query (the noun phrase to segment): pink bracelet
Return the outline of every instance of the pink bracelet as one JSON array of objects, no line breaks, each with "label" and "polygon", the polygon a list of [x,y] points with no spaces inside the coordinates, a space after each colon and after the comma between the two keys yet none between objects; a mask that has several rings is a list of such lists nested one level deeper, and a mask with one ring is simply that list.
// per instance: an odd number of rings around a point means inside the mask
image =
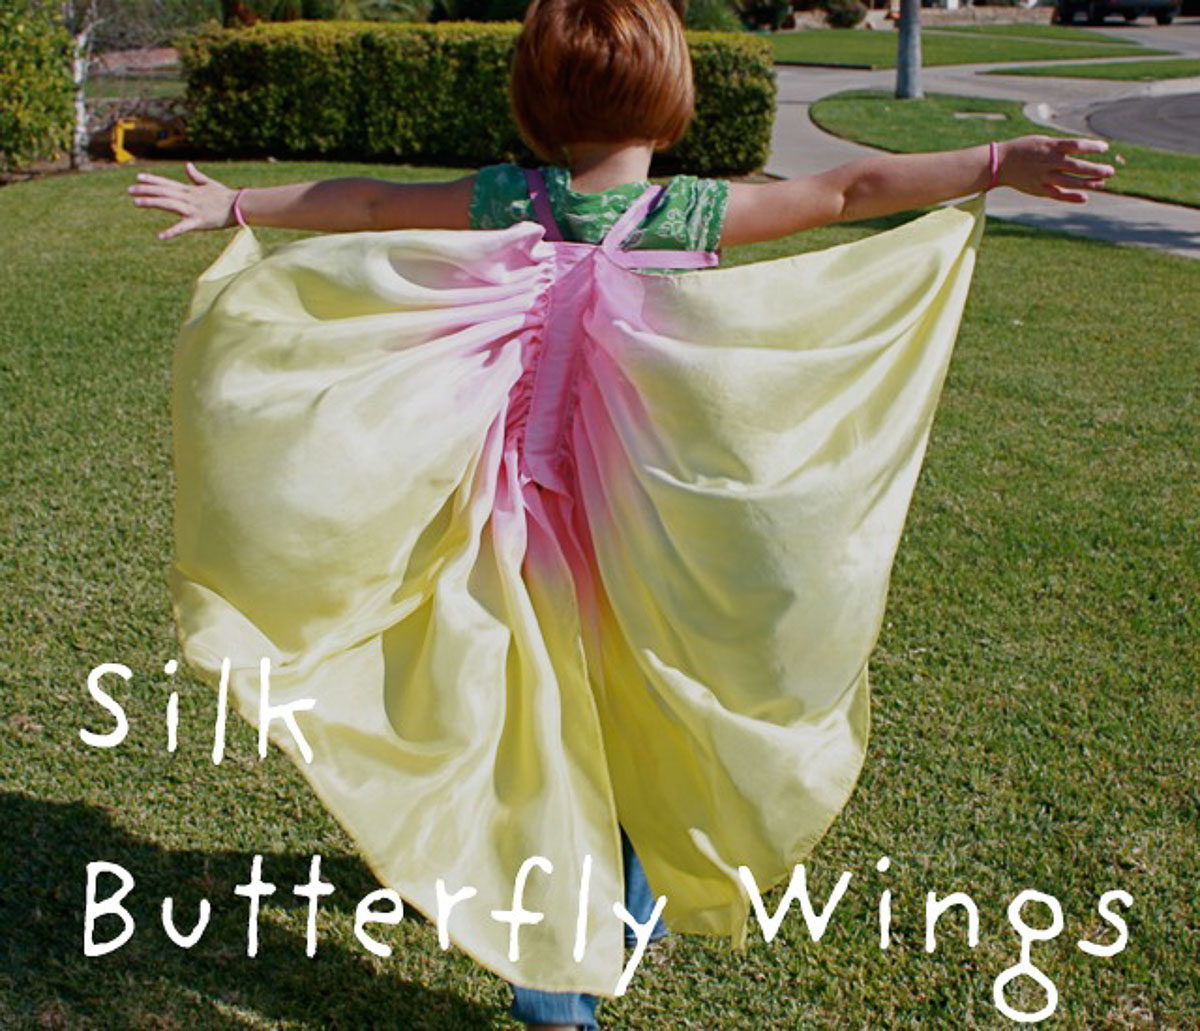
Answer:
[{"label": "pink bracelet", "polygon": [[240,203],[242,195],[248,188],[242,187],[237,192],[232,207],[233,212],[238,225],[244,228],[249,228],[240,209]]},{"label": "pink bracelet", "polygon": [[997,184],[999,167],[998,146],[995,141],[990,141],[989,146],[990,172],[990,181],[987,190],[995,188]]}]

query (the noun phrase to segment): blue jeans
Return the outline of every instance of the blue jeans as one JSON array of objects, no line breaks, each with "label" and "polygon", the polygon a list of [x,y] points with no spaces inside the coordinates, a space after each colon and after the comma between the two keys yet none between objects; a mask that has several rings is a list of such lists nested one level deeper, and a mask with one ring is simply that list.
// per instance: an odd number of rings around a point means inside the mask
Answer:
[{"label": "blue jeans", "polygon": [[[576,1024],[590,1030],[597,1028],[596,1015],[597,998],[591,994],[545,992],[512,985],[513,1000],[510,1012],[513,1017],[526,1024]],[[625,832],[621,828],[621,835],[625,882],[625,905],[631,917],[640,923],[648,921],[654,909],[655,900],[651,893],[644,871]],[[669,932],[661,916],[650,935],[650,941],[657,941]],[[636,941],[630,928],[625,927],[625,946],[634,946]]]}]

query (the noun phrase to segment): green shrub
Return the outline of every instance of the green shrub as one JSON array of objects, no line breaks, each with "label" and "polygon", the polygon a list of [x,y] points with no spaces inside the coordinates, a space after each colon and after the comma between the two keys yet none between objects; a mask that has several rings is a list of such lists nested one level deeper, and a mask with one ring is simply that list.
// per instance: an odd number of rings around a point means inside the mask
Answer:
[{"label": "green shrub", "polygon": [[48,8],[33,5],[25,0],[0,0],[0,167],[9,171],[69,150],[74,124],[72,66],[73,42],[66,30],[52,21]]},{"label": "green shrub", "polygon": [[[534,157],[521,141],[509,107],[508,82],[517,24],[446,23],[429,25],[294,22],[233,30],[208,29],[181,42],[181,61],[187,81],[188,135],[198,147],[223,156],[268,155],[481,165],[504,161],[532,161]],[[684,170],[697,174],[738,173],[762,167],[769,148],[775,93],[771,55],[766,41],[745,35],[689,32],[697,89],[696,117],[685,138],[670,152],[656,157],[657,172]]]},{"label": "green shrub", "polygon": [[825,9],[826,21],[831,28],[853,28],[863,21],[867,14],[867,7],[858,0],[823,0],[821,6]]},{"label": "green shrub", "polygon": [[688,29],[711,31],[740,31],[743,27],[741,17],[732,5],[731,0],[688,0],[685,15],[685,23]]}]

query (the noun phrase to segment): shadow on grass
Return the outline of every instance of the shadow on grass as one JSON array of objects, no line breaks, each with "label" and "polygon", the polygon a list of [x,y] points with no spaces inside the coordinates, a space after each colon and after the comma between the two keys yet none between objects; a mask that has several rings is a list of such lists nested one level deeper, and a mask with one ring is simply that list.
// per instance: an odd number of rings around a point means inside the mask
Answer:
[{"label": "shadow on grass", "polygon": [[[1067,212],[1065,203],[1060,217],[1022,216],[1021,221],[1010,220],[1005,215],[988,213],[983,251],[987,250],[987,239],[1004,239],[1034,242],[1052,236],[1082,248],[1099,248],[1109,253],[1115,248],[1139,244],[1152,249],[1193,248],[1200,244],[1200,234],[1185,228],[1173,229],[1159,224],[1125,220],[1119,227],[1103,215],[1083,210]],[[872,234],[891,230],[921,215],[938,210],[932,206],[907,212],[860,221],[852,224],[857,228],[869,229]],[[1119,231],[1122,240],[1105,238],[1107,230]]]},{"label": "shadow on grass", "polygon": [[[1143,219],[1127,217],[1119,221],[1098,211],[1075,210],[1071,212],[1056,212],[1045,215],[1028,214],[1021,216],[1022,222],[1033,227],[1077,238],[1088,237],[1106,242],[1136,245],[1164,250],[1193,250],[1200,245],[1200,233],[1188,226],[1168,224],[1161,219]],[[1162,210],[1168,217],[1172,207],[1164,204]],[[1005,215],[997,214],[991,218],[1000,221]]]},{"label": "shadow on grass", "polygon": [[[49,1027],[124,1026],[244,1028],[263,1019],[311,1026],[444,1029],[491,1026],[498,1014],[447,991],[435,990],[380,969],[362,946],[334,941],[318,927],[316,956],[305,956],[305,935],[292,933],[260,912],[257,956],[247,957],[248,900],[232,889],[249,881],[252,853],[170,850],[131,836],[96,805],[50,802],[11,792],[0,792],[0,820],[7,842],[0,854],[0,981],[7,993],[0,1007],[0,1024]],[[137,882],[122,902],[136,922],[135,934],[120,948],[97,958],[83,955],[83,937],[87,863],[102,860],[121,865]],[[378,886],[368,869],[355,858],[322,857],[321,878],[334,884],[336,892],[321,899],[321,911],[352,913],[360,898]],[[262,879],[277,886],[267,902],[272,908],[305,909],[308,901],[292,893],[292,886],[307,882],[311,854],[263,856]],[[201,898],[209,899],[212,917],[200,941],[188,951],[169,941],[161,925],[162,898],[173,897],[176,922],[182,934],[194,927]],[[98,943],[113,940],[122,930],[118,916],[99,917],[94,935]],[[98,900],[117,893],[117,877],[104,873],[97,882]],[[397,945],[384,925],[372,926],[372,937]],[[404,923],[420,922],[419,915],[406,909]]]}]

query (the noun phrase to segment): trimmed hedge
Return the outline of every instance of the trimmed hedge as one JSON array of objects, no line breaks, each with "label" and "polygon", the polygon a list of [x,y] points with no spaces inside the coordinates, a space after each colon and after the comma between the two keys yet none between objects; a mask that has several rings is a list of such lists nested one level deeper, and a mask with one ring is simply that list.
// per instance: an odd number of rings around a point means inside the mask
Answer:
[{"label": "trimmed hedge", "polygon": [[53,23],[47,11],[37,9],[23,0],[0,0],[0,169],[13,170],[69,150],[74,126],[74,91],[72,72],[73,41],[65,29]]},{"label": "trimmed hedge", "polygon": [[[442,23],[434,25],[293,22],[233,30],[206,30],[180,42],[181,62],[187,80],[188,134],[195,146],[220,156],[326,157],[349,160],[423,162],[477,166],[504,161],[533,162],[535,157],[522,143],[510,111],[508,95],[509,69],[519,24]],[[655,172],[686,171],[697,175],[739,174],[760,168],[767,158],[776,99],[771,51],[765,40],[741,34],[688,32],[697,89],[696,116],[687,134],[673,150],[655,157]]]}]

